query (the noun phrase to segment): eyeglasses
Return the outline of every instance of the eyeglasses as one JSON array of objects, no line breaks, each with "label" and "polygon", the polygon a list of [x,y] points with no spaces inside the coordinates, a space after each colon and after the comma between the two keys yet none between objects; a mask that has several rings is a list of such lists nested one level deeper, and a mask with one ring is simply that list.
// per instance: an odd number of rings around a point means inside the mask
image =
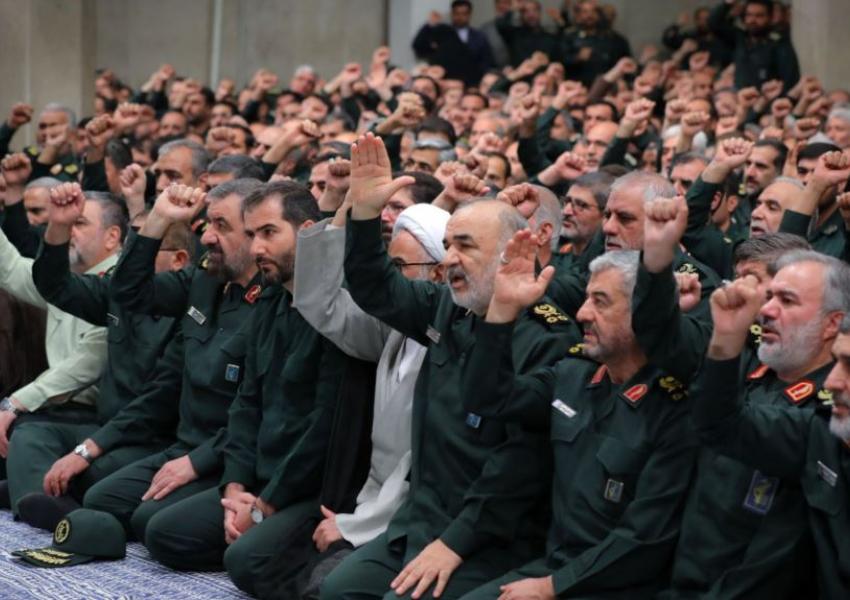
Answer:
[{"label": "eyeglasses", "polygon": [[433,266],[439,264],[438,262],[406,262],[399,258],[392,258],[390,262],[397,270],[401,271],[404,267],[419,266]]}]

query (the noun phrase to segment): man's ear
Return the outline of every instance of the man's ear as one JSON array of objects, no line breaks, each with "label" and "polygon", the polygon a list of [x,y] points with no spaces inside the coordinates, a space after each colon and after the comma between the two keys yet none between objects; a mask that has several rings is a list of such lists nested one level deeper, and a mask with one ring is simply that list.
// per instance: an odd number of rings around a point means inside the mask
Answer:
[{"label": "man's ear", "polygon": [[833,311],[827,315],[823,335],[824,341],[831,341],[837,336],[840,329],[840,326],[845,316],[845,313],[840,311]]},{"label": "man's ear", "polygon": [[209,191],[210,189],[208,186],[208,173],[204,172],[199,176],[198,181],[198,187],[202,187],[205,191]]},{"label": "man's ear", "polygon": [[726,201],[727,203],[727,209],[730,214],[734,212],[737,208],[739,203],[739,198],[735,195],[727,195]]},{"label": "man's ear", "polygon": [[551,242],[554,228],[552,224],[547,222],[543,222],[540,226],[535,233],[538,238],[538,245],[541,247],[549,245]]},{"label": "man's ear", "polygon": [[172,256],[170,268],[171,271],[179,271],[186,267],[190,262],[190,256],[187,250],[181,249],[174,252]]},{"label": "man's ear", "polygon": [[306,229],[312,226],[316,223],[314,220],[309,219],[305,221],[296,229],[299,231]]},{"label": "man's ear", "polygon": [[110,226],[107,231],[104,240],[106,249],[111,252],[122,246],[121,235],[121,228],[117,226]]},{"label": "man's ear", "polygon": [[437,264],[430,268],[429,273],[429,280],[435,283],[440,283],[444,282],[445,276],[445,268],[442,262]]}]

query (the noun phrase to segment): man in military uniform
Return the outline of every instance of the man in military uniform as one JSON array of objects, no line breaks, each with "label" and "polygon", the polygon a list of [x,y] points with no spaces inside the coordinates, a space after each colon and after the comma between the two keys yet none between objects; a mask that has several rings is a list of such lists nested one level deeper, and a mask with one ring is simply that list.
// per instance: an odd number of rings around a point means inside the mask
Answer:
[{"label": "man in military uniform", "polygon": [[585,173],[573,181],[564,198],[560,236],[561,247],[552,262],[558,269],[568,269],[574,266],[581,271],[585,271],[591,259],[601,253],[599,246],[602,239],[600,234],[603,216],[614,177],[606,172]]},{"label": "man in military uniform", "polygon": [[504,40],[509,52],[511,66],[517,67],[536,52],[543,52],[552,60],[557,60],[560,48],[558,37],[542,28],[541,21],[541,3],[537,0],[523,0],[519,5],[518,15],[513,11],[509,10],[495,21],[497,30]]},{"label": "man in military uniform", "polygon": [[[147,382],[154,377],[154,367],[177,328],[174,319],[135,314],[124,309],[109,297],[110,272],[100,275],[79,275],[70,271],[68,256],[72,226],[82,214],[85,201],[79,185],[67,183],[52,191],[49,209],[49,222],[41,251],[33,266],[33,280],[40,293],[52,305],[98,326],[107,328],[108,354],[106,369],[99,383],[96,422],[82,424],[42,423],[25,424],[18,428],[11,444],[9,467],[10,502],[23,521],[48,530],[68,512],[79,507],[85,492],[92,484],[129,463],[154,453],[168,445],[173,437],[173,421],[167,420],[155,429],[128,429],[127,424],[137,419],[147,422],[144,413],[152,407],[151,403],[133,403]],[[190,262],[193,243],[191,232],[185,224],[174,224],[167,232],[157,257],[157,272],[180,270]]]},{"label": "man in military uniform", "polygon": [[[758,471],[706,448],[700,449],[696,481],[690,491],[676,557],[672,584],[673,597],[708,595],[720,597],[781,594],[804,595],[810,577],[811,561],[803,498],[798,485]],[[841,290],[828,289],[835,282],[821,264],[798,263],[794,270],[787,268],[776,274],[772,281],[759,286],[765,298],[774,297],[763,307],[760,322],[763,341],[756,352],[761,361],[736,377],[745,380],[744,402],[782,407],[793,406],[809,412],[817,405],[816,388],[821,385],[829,368],[828,350],[835,336],[828,328],[828,318],[818,319],[834,310],[829,301]],[[658,290],[675,290],[671,267],[675,249],[686,227],[687,214],[681,198],[674,200],[659,199],[647,205],[643,261],[646,277],[654,281],[666,280],[668,285],[654,283],[655,297],[648,299],[662,315],[651,324],[658,336],[687,338],[686,328],[676,311],[659,304]],[[667,356],[661,364],[687,385],[700,365],[690,362],[688,355]],[[786,352],[780,360],[777,354],[793,346],[795,357]],[[793,306],[779,299],[785,296],[794,298]],[[715,524],[722,521],[725,527],[718,528]]]},{"label": "man in military uniform", "polygon": [[759,87],[768,80],[779,79],[783,81],[786,93],[796,84],[800,77],[799,66],[796,53],[789,38],[777,32],[770,31],[773,8],[773,0],[746,0],[743,17],[743,26],[733,24],[729,16],[734,0],[724,0],[711,11],[709,18],[709,25],[712,31],[727,45],[733,48],[733,60],[735,67],[735,86],[738,90],[751,86]]},{"label": "man in military uniform", "polygon": [[512,333],[517,316],[544,291],[552,270],[547,268],[536,278],[529,231],[516,234],[504,254],[508,263],[499,269],[485,323],[480,323],[463,378],[464,407],[485,417],[521,421],[549,432],[554,459],[552,514],[546,554],[463,597],[468,600],[533,598],[545,600],[571,596],[646,597],[663,584],[679,531],[682,504],[687,492],[696,451],[683,384],[648,362],[630,327],[631,295],[637,275],[639,252],[626,250],[608,252],[591,262],[587,296],[576,317],[584,328],[584,343],[570,350],[571,356],[552,366],[518,377],[511,357]]},{"label": "man in military uniform", "polygon": [[814,250],[836,257],[841,257],[845,249],[845,232],[844,221],[836,200],[838,191],[844,189],[850,174],[850,156],[840,151],[834,151],[821,154],[813,171],[807,179],[805,191],[792,197],[785,210],[780,225],[780,231],[794,233],[808,239]]},{"label": "man in military uniform", "polygon": [[[545,440],[517,424],[505,424],[464,409],[460,382],[475,335],[492,296],[492,275],[497,268],[501,251],[513,233],[527,225],[514,208],[493,199],[469,203],[456,210],[447,224],[445,268],[448,286],[406,279],[390,264],[380,236],[380,213],[385,203],[399,187],[412,184],[412,178],[391,179],[390,164],[381,140],[367,133],[352,149],[351,197],[352,209],[347,232],[346,278],[353,298],[364,310],[428,348],[414,395],[412,425],[412,459],[409,495],[384,534],[354,552],[323,582],[322,598],[381,598],[392,591],[399,595],[421,595],[434,585],[433,594],[454,599],[493,577],[532,558],[539,548],[543,515],[538,509],[547,476],[544,466]],[[556,361],[579,336],[575,324],[545,300],[525,310],[515,326],[513,358],[520,373]]]},{"label": "man in military uniform", "polygon": [[[776,482],[799,484],[807,507],[807,531],[814,538],[819,595],[824,598],[842,598],[850,595],[847,555],[850,526],[847,520],[850,430],[850,334],[850,273],[846,264],[812,251],[787,254],[778,264],[779,272],[771,285],[772,299],[762,306],[754,278],[744,278],[716,291],[710,300],[715,327],[706,359],[691,391],[692,417],[702,442],[717,452],[751,467],[767,485],[765,494],[748,496],[751,505],[764,509]],[[811,304],[800,299],[820,295],[824,298],[821,312],[809,317],[831,342],[817,355],[800,362],[802,353],[785,331],[774,330],[764,336],[772,348],[770,360],[783,364],[777,373],[787,381],[801,377],[798,384],[783,391],[786,405],[747,401],[737,376],[741,352],[750,324],[758,312],[765,316],[783,306],[786,317],[805,318]],[[835,364],[823,380],[816,381],[802,374],[817,364],[824,371],[834,356]],[[825,287],[814,287],[812,280],[813,271],[819,271],[816,280],[833,280]],[[814,410],[800,410],[794,402],[818,402]],[[787,568],[793,573],[800,567],[796,563]],[[810,586],[801,595],[812,596]]]},{"label": "man in military uniform", "polygon": [[[181,332],[170,345],[156,369],[158,377],[135,402],[150,404],[147,419],[178,419],[176,442],[161,452],[124,467],[91,487],[85,495],[84,506],[113,513],[136,539],[143,540],[148,521],[156,512],[196,493],[216,486],[221,476],[220,456],[225,440],[227,413],[243,375],[245,341],[240,333],[261,292],[257,268],[248,251],[249,241],[244,232],[241,210],[242,200],[260,184],[253,180],[235,180],[218,186],[207,194],[210,223],[202,239],[209,252],[198,268],[155,274],[155,262],[165,232],[175,222],[189,223],[205,198],[201,189],[175,185],[159,196],[140,233],[129,241],[111,281],[112,298],[131,313],[179,317]],[[155,427],[140,417],[127,427]],[[180,374],[177,382],[173,382],[172,372]]]},{"label": "man in military uniform", "polygon": [[45,106],[39,117],[36,144],[25,148],[24,152],[33,164],[32,178],[51,176],[65,182],[75,182],[79,180],[81,172],[81,164],[79,158],[74,151],[74,143],[76,135],[76,117],[73,111],[67,107],[59,104],[52,103]]},{"label": "man in military uniform", "polygon": [[[49,304],[36,288],[32,273],[32,260],[21,256],[4,235],[0,232],[0,287],[27,303],[47,310],[47,334],[44,341],[49,367],[31,383],[14,391],[0,405],[0,457],[8,458],[8,445],[14,428],[28,421],[45,420],[73,423],[91,423],[96,421],[98,394],[93,385],[101,376],[106,362],[107,345],[106,330],[68,314]],[[72,271],[94,275],[103,274],[116,263],[123,233],[126,229],[126,210],[109,194],[87,192],[82,215],[72,227],[69,255]],[[5,475],[5,461],[0,461],[0,471]]]},{"label": "man in military uniform", "polygon": [[149,523],[144,542],[154,558],[172,568],[183,570],[211,570],[226,566],[237,587],[253,593],[253,582],[289,530],[305,516],[318,511],[318,495],[342,371],[342,353],[310,326],[292,306],[292,290],[297,232],[321,218],[316,202],[306,188],[288,181],[265,184],[245,198],[243,209],[246,233],[251,240],[251,252],[261,270],[265,288],[257,302],[244,335],[247,346],[244,377],[230,411],[223,457],[224,473],[217,488],[208,489],[160,511]]},{"label": "man in military uniform", "polygon": [[590,87],[596,78],[611,69],[620,59],[632,55],[627,39],[604,25],[596,0],[580,0],[575,7],[575,27],[569,29],[564,33],[562,61],[565,67],[568,79],[581,81],[585,86]]}]

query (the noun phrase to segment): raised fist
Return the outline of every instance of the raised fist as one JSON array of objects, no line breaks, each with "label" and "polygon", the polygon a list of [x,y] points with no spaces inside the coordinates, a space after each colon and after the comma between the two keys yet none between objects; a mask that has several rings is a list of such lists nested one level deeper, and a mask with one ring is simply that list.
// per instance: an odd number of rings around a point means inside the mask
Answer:
[{"label": "raised fist", "polygon": [[819,157],[813,174],[813,178],[825,186],[832,186],[847,180],[850,175],[850,157],[845,153],[841,151],[832,151],[824,154]]},{"label": "raised fist", "polygon": [[539,195],[536,189],[531,185],[526,183],[507,187],[497,195],[496,199],[506,203],[516,208],[524,218],[529,219],[536,211],[539,205]]},{"label": "raised fist", "polygon": [[49,194],[50,202],[48,208],[48,218],[50,223],[63,226],[70,227],[74,225],[83,213],[85,205],[85,198],[82,189],[78,183],[64,183],[49,190]]},{"label": "raised fist", "polygon": [[754,87],[747,87],[738,91],[738,100],[739,104],[746,108],[750,108],[757,102],[760,97],[759,91]]},{"label": "raised fist", "polygon": [[12,107],[6,122],[11,129],[17,129],[31,121],[33,112],[33,108],[31,105],[23,103],[15,103]]},{"label": "raised fist", "polygon": [[374,51],[372,57],[372,64],[385,64],[389,62],[391,58],[391,51],[389,47],[385,46],[381,46]]},{"label": "raised fist", "polygon": [[689,70],[692,72],[700,71],[709,65],[710,53],[706,51],[692,53],[688,60]]},{"label": "raised fist", "polygon": [[648,121],[652,114],[655,104],[655,103],[644,98],[638,98],[627,105],[623,119],[631,121],[638,126]]},{"label": "raised fist", "polygon": [[673,125],[678,124],[685,113],[687,104],[683,99],[675,99],[668,102],[665,107],[665,118],[669,125]]},{"label": "raised fist", "polygon": [[703,131],[709,120],[709,115],[704,111],[693,111],[683,114],[681,122],[681,131],[683,135],[690,137],[694,136],[701,131]]},{"label": "raised fist", "polygon": [[794,137],[801,141],[806,140],[816,134],[820,126],[820,120],[813,117],[808,117],[801,119],[797,119],[794,125],[793,133]]},{"label": "raised fist", "polygon": [[685,313],[695,308],[699,303],[701,299],[701,285],[698,274],[694,273],[680,273],[676,272],[674,276],[676,280],[679,294],[679,307],[681,312]]},{"label": "raised fist", "polygon": [[683,196],[678,196],[674,198],[658,198],[645,204],[644,211],[644,264],[650,272],[657,273],[668,267],[673,261],[676,249],[687,227],[688,208]]},{"label": "raised fist", "polygon": [[762,304],[762,298],[758,290],[758,282],[754,276],[748,275],[715,290],[710,297],[710,305],[714,329],[709,347],[709,356],[715,359],[732,358],[739,353],[749,330],[757,315]]},{"label": "raised fist", "polygon": [[347,64],[340,73],[340,82],[351,84],[360,79],[362,75],[362,71],[361,66],[357,63],[352,62]]},{"label": "raised fist", "polygon": [[585,173],[587,168],[585,159],[581,156],[572,152],[563,152],[556,160],[554,164],[559,177],[564,181],[573,181]]},{"label": "raised fist", "polygon": [[753,143],[743,138],[730,138],[723,141],[717,145],[717,150],[714,159],[717,163],[721,164],[731,171],[743,166],[749,156],[753,146]]},{"label": "raised fist", "polygon": [[86,133],[90,146],[102,150],[113,137],[115,133],[115,125],[111,115],[105,114],[94,118],[89,121],[85,128]]},{"label": "raised fist", "polygon": [[8,188],[23,188],[32,173],[32,165],[28,157],[22,153],[17,153],[5,157],[0,164],[0,168]]},{"label": "raised fist", "polygon": [[448,187],[450,181],[455,174],[468,173],[470,172],[466,165],[458,161],[447,161],[440,163],[433,176],[445,187]]},{"label": "raised fist", "polygon": [[113,115],[113,122],[118,132],[124,134],[131,133],[142,118],[142,106],[134,103],[121,103]]},{"label": "raised fist", "polygon": [[161,193],[154,204],[153,211],[160,217],[170,222],[182,222],[187,223],[191,222],[203,207],[206,194],[203,189],[172,183]]},{"label": "raised fist", "polygon": [[348,190],[350,184],[351,166],[351,161],[346,159],[333,159],[329,162],[328,169],[328,176],[326,189],[330,189],[343,194]]},{"label": "raised fist", "polygon": [[122,169],[119,177],[119,181],[121,192],[125,199],[144,197],[147,182],[144,170],[140,165],[133,163]]},{"label": "raised fist", "polygon": [[762,84],[761,91],[764,96],[769,102],[779,97],[782,92],[784,85],[783,81],[778,79],[770,80]]},{"label": "raised fist", "polygon": [[45,144],[48,146],[59,149],[69,141],[70,133],[70,127],[67,123],[60,125],[55,125],[48,128],[46,132]]},{"label": "raised fist", "polygon": [[208,151],[216,156],[226,149],[229,148],[234,141],[235,133],[232,128],[225,126],[211,128],[207,134],[205,147]]}]

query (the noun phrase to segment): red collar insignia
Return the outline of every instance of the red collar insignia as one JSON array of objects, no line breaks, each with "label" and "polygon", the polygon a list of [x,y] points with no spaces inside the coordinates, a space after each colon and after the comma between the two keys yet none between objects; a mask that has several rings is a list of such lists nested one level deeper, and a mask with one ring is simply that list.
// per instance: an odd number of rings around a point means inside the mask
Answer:
[{"label": "red collar insignia", "polygon": [[815,385],[812,381],[804,380],[785,388],[784,393],[793,404],[799,404],[813,394],[815,390]]},{"label": "red collar insignia", "polygon": [[258,284],[254,284],[246,293],[244,297],[245,301],[250,304],[254,304],[257,299],[260,295],[262,291],[262,287]]},{"label": "red collar insignia", "polygon": [[762,364],[748,375],[747,378],[749,380],[756,380],[762,378],[766,374],[769,369],[767,365]]},{"label": "red collar insignia", "polygon": [[633,405],[636,405],[645,395],[648,391],[648,386],[645,384],[638,384],[633,386],[621,394]]},{"label": "red collar insignia", "polygon": [[604,377],[607,372],[607,365],[600,365],[600,366],[593,376],[590,382],[591,385],[597,385],[602,382]]}]

